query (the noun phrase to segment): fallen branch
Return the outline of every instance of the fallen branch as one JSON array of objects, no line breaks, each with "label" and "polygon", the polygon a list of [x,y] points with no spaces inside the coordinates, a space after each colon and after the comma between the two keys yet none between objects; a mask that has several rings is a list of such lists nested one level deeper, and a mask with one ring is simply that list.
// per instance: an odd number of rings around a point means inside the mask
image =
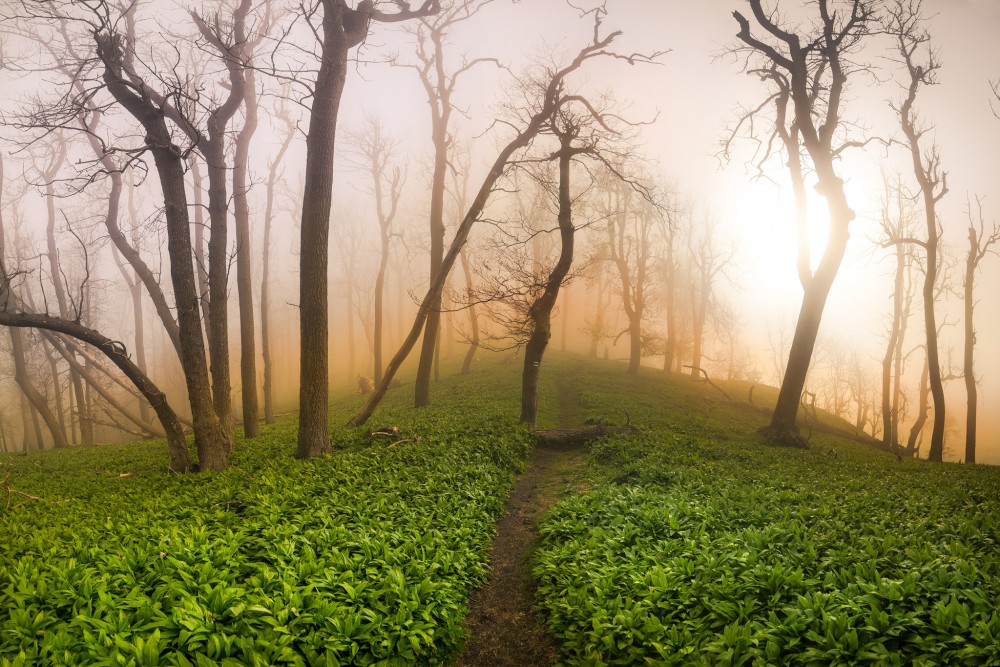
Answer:
[{"label": "fallen branch", "polygon": [[707,383],[722,394],[727,400],[731,400],[731,398],[726,391],[711,381],[706,370],[700,367],[689,365],[683,365],[683,368],[689,368],[699,372],[703,375],[701,380]]},{"label": "fallen branch", "polygon": [[5,493],[4,510],[5,512],[11,508],[11,497],[13,494],[17,494],[26,498],[29,500],[39,501],[41,498],[16,489],[11,488],[9,484],[9,476],[7,476],[0,483]]},{"label": "fallen branch", "polygon": [[576,447],[598,438],[610,435],[633,435],[639,433],[636,428],[627,423],[621,426],[599,425],[577,428],[541,429],[534,431],[538,446],[551,447]]},{"label": "fallen branch", "polygon": [[394,442],[386,447],[386,449],[390,449],[396,446],[401,444],[413,442],[415,443],[420,441],[420,437],[414,438],[401,439]]}]

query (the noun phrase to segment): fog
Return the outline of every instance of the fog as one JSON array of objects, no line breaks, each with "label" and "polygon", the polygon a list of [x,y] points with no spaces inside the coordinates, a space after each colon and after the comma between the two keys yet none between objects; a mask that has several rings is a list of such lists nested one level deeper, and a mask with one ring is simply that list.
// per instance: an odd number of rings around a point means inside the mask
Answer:
[{"label": "fog", "polygon": [[[595,100],[606,93],[613,113],[632,124],[621,125],[641,177],[655,186],[675,228],[672,243],[682,278],[676,284],[678,345],[672,371],[690,372],[696,293],[694,259],[709,227],[715,229],[712,246],[725,266],[714,276],[699,365],[712,377],[779,386],[802,296],[796,265],[795,202],[782,156],[756,165],[757,145],[743,130],[731,135],[744,110],[758,105],[767,94],[758,77],[742,73],[740,56],[730,52],[738,27],[731,13],[746,3],[726,1],[611,0],[601,29],[623,31],[614,48],[623,55],[662,52],[650,64],[603,58],[573,76],[570,87]],[[407,332],[430,280],[428,228],[433,150],[426,92],[417,75],[413,25],[377,24],[351,64],[338,119],[330,245],[330,387],[337,392],[355,391],[360,377],[373,378],[374,295],[379,259],[379,230],[372,175],[358,151],[358,138],[376,117],[395,142],[389,161],[406,173],[396,213],[384,290],[383,355],[390,358]],[[36,312],[57,312],[45,225],[53,214],[63,283],[82,306],[79,318],[134,352],[136,325],[124,271],[117,266],[103,221],[109,186],[77,126],[56,132],[26,127],[33,108],[54,108],[68,82],[50,68],[54,55],[24,32],[26,22],[9,18],[3,24],[3,117],[5,260],[20,294],[31,295]],[[936,299],[947,407],[945,460],[964,458],[965,387],[961,377],[963,320],[962,281],[970,207],[978,216],[977,196],[987,228],[1000,214],[995,188],[1000,166],[1000,105],[989,84],[1000,79],[1000,6],[990,0],[925,2],[926,25],[942,61],[937,84],[920,92],[919,114],[940,151],[949,191],[938,204],[947,288]],[[898,173],[915,188],[908,154],[899,146],[876,141],[843,154],[836,164],[855,213],[845,257],[829,295],[807,385],[818,404],[855,424],[862,406],[852,394],[851,375],[867,395],[865,430],[878,429],[881,363],[888,337],[894,252],[879,241],[884,175]],[[454,173],[445,202],[446,243],[466,211],[456,203],[457,185],[465,178],[474,193],[503,142],[516,82],[533,63],[563,63],[593,36],[594,18],[560,1],[497,0],[454,28],[446,43],[451,67],[484,57],[455,84],[450,135]],[[250,224],[254,301],[260,301],[266,184],[286,130],[276,111],[279,100],[299,127],[276,172],[270,249],[270,341],[275,412],[296,411],[299,385],[299,239],[309,98],[302,86],[291,86],[261,65],[257,78],[261,114],[250,150]],[[602,246],[613,211],[601,213],[598,198],[574,212],[578,235],[574,267],[558,301],[549,348],[629,362],[630,350],[620,284]],[[466,248],[477,287],[513,281],[506,256],[548,267],[559,253],[554,201],[528,178],[510,176],[491,199]],[[203,100],[223,97],[222,66],[196,44],[188,6],[211,16],[215,3],[139,3],[137,17],[144,57],[196,79]],[[997,309],[1000,257],[987,253],[976,278],[976,374],[980,378],[978,462],[1000,464],[1000,314]],[[872,69],[849,84],[843,115],[860,136],[899,140],[899,121],[889,103],[903,95],[901,67],[891,59],[891,44],[875,40],[863,56]],[[162,195],[151,160],[135,154],[120,223],[170,297],[171,291]],[[179,412],[189,413],[184,377],[167,333],[144,294],[144,331],[148,372]],[[456,267],[445,294],[439,354],[442,374],[457,372],[471,335],[463,273]],[[1,420],[7,451],[53,443],[43,432],[42,443],[24,430],[29,423],[6,336],[0,336]],[[642,365],[663,368],[666,321],[663,264],[668,240],[664,236],[650,253]],[[31,374],[49,402],[65,393],[68,430],[75,436],[66,368],[53,383],[54,354],[36,333],[24,332]],[[923,331],[918,288],[906,334],[902,387],[909,410],[900,432],[906,434],[916,411]],[[230,230],[229,328],[234,410],[240,421],[239,321],[235,277],[236,234]],[[520,341],[505,335],[507,305],[480,307],[483,345],[513,356]],[[99,441],[134,439],[136,429],[93,396]],[[815,270],[828,226],[825,202],[810,188],[809,226]],[[109,107],[101,137],[136,147],[141,134],[123,113]],[[286,26],[288,43],[310,48],[312,33],[275,4],[277,26]],[[42,174],[63,139],[68,153],[55,175]],[[411,389],[416,351],[401,369],[405,392]],[[186,184],[193,203],[195,183],[189,171]],[[798,2],[779,5],[793,17]],[[16,3],[5,3],[5,14],[17,14]]]}]

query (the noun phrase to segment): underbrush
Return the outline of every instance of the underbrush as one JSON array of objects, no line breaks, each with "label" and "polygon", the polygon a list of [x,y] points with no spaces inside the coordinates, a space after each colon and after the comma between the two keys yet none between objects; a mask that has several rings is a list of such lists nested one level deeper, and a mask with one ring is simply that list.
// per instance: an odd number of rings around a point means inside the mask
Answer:
[{"label": "underbrush", "polygon": [[762,445],[753,433],[764,417],[679,379],[665,381],[651,374],[627,379],[592,367],[578,378],[585,411],[601,417],[619,414],[627,400],[633,422],[645,435],[611,438],[592,446],[587,491],[561,502],[545,520],[536,559],[537,599],[570,664],[828,665],[833,664],[914,665],[1000,665],[1000,469],[903,460],[828,436],[817,435],[809,452]]},{"label": "underbrush", "polygon": [[38,453],[8,462],[12,487],[40,498],[37,502],[14,495],[0,522],[0,665],[340,665],[438,663],[450,656],[463,641],[468,590],[485,579],[489,541],[514,475],[522,468],[531,438],[515,425],[515,377],[496,377],[494,366],[441,384],[435,391],[439,406],[417,411],[404,407],[412,397],[405,388],[394,391],[376,420],[399,426],[406,437],[420,439],[389,448],[339,427],[362,400],[354,396],[333,405],[334,453],[305,463],[292,458],[296,425],[293,417],[269,428],[254,442],[239,440],[230,471],[177,477],[164,473],[165,449],[161,442]]}]

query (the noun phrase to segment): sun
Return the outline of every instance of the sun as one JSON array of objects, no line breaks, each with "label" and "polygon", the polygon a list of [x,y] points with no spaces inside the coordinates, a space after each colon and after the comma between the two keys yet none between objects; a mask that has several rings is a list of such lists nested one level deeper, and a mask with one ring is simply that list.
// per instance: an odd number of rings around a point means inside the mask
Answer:
[{"label": "sun", "polygon": [[[750,182],[735,185],[725,198],[723,215],[739,248],[741,287],[743,292],[753,292],[770,301],[797,301],[801,298],[802,288],[797,267],[798,256],[794,197],[790,187],[781,187],[765,182]],[[825,199],[811,191],[807,195],[807,224],[809,232],[810,269],[814,270],[825,248],[829,225]]]}]

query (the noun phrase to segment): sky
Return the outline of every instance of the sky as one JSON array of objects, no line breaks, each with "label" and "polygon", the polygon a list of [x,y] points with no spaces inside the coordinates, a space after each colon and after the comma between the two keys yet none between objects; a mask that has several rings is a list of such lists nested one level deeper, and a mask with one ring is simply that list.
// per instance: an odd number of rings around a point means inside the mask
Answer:
[{"label": "sky", "polygon": [[[779,163],[771,163],[768,180],[752,178],[750,142],[739,140],[729,161],[719,158],[720,143],[739,116],[740,108],[758,103],[764,91],[759,81],[744,74],[725,50],[734,43],[737,27],[731,12],[748,8],[741,0],[607,0],[606,28],[624,32],[615,44],[622,53],[665,51],[656,65],[627,66],[620,61],[600,62],[573,82],[587,92],[612,89],[626,116],[639,121],[656,120],[641,130],[639,147],[660,173],[699,209],[699,215],[712,215],[740,249],[733,278],[719,285],[730,301],[740,304],[745,324],[744,336],[764,355],[769,331],[785,328],[790,336],[801,295],[795,268],[791,195]],[[966,197],[982,196],[987,222],[1000,217],[1000,194],[994,191],[1000,169],[1000,121],[991,113],[989,80],[1000,80],[1000,3],[995,0],[924,0],[928,26],[943,63],[939,85],[920,94],[921,116],[931,125],[949,175],[950,192],[940,205],[945,244],[957,260],[964,253]],[[875,366],[881,357],[890,292],[887,255],[874,242],[882,169],[907,169],[898,150],[871,149],[846,156],[840,166],[852,207],[857,212],[846,257],[827,306],[821,335],[855,348]],[[411,69],[389,66],[385,61],[411,62],[412,38],[403,28],[379,26],[361,51],[347,84],[339,118],[341,137],[361,125],[366,114],[377,114],[401,141],[400,151],[411,158],[406,209],[401,216],[424,217],[429,153],[429,119],[423,90]],[[452,36],[453,51],[469,58],[496,57],[514,72],[534,57],[563,60],[590,38],[593,24],[561,0],[495,0]],[[1000,464],[1000,330],[1000,258],[985,259],[978,285],[978,372],[981,376],[981,460]],[[460,140],[477,137],[475,153],[480,160],[492,159],[493,141],[486,133],[508,81],[504,72],[491,65],[479,65],[460,82],[454,99],[462,112],[455,129]],[[888,101],[899,98],[896,67],[884,51],[871,54],[877,78],[853,84],[846,102],[846,116],[887,137],[896,125]],[[348,163],[342,143],[337,158],[336,212],[370,210],[357,170]],[[266,118],[255,142],[258,179],[280,138],[268,135]],[[964,391],[960,380],[948,383],[949,413],[964,421]],[[301,177],[302,143],[290,151],[285,178],[292,191]],[[961,327],[945,327],[943,356],[961,359]],[[959,298],[951,297],[938,310],[950,322],[959,322]],[[818,197],[811,218],[817,242],[821,242],[825,221]],[[290,228],[277,237],[290,253],[294,235]],[[286,283],[295,279],[292,270],[278,267]],[[38,84],[24,79],[7,91]],[[802,3],[780,0],[782,9],[798,7]],[[157,2],[157,16],[167,15],[165,5]],[[118,319],[127,328],[126,312]]]}]

